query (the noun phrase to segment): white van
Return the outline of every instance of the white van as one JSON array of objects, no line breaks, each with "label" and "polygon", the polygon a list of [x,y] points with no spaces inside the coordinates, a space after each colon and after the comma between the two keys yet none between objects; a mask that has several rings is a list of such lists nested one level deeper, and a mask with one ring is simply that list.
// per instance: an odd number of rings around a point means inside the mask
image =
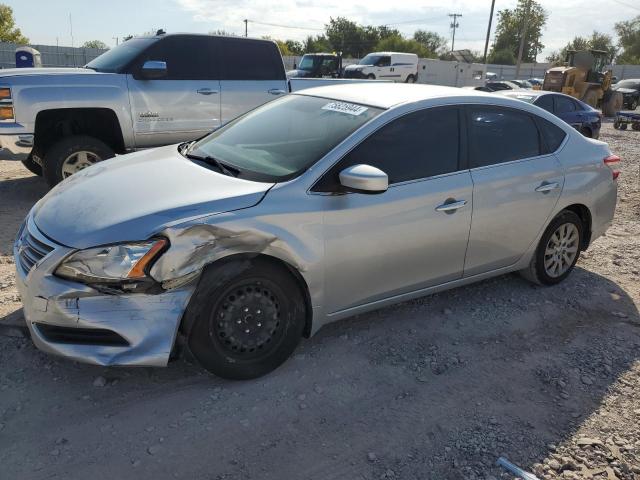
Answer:
[{"label": "white van", "polygon": [[390,80],[397,82],[416,83],[418,75],[418,58],[417,54],[392,52],[374,52],[367,55],[357,64],[347,66],[344,71],[344,78],[362,78],[386,80]]}]

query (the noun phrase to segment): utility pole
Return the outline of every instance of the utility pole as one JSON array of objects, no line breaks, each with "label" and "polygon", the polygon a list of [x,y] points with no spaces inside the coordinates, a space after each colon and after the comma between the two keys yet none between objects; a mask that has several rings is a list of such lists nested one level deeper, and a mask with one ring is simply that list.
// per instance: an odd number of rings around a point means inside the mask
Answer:
[{"label": "utility pole", "polygon": [[119,37],[112,37],[112,40],[113,38],[116,42],[116,46],[120,45],[119,44]]},{"label": "utility pole", "polygon": [[488,25],[487,33],[486,37],[484,50],[483,63],[486,64],[487,62],[487,58],[488,48],[490,37],[492,22],[492,20],[494,12],[495,0],[492,0],[491,7],[490,15]]},{"label": "utility pole", "polygon": [[516,79],[518,79],[520,72],[521,63],[523,54],[524,45],[528,27],[530,11],[531,0],[527,0],[525,13],[522,32],[521,33],[521,37],[519,47],[515,73]]},{"label": "utility pole", "polygon": [[453,31],[452,36],[452,43],[451,52],[455,51],[454,50],[455,38],[455,34],[456,30],[459,26],[458,21],[457,23],[457,18],[462,17],[462,14],[454,13],[453,14],[449,14],[448,16],[453,18],[453,20],[450,25]]},{"label": "utility pole", "polygon": [[248,19],[244,19],[245,27],[245,37],[249,36],[248,35]]}]

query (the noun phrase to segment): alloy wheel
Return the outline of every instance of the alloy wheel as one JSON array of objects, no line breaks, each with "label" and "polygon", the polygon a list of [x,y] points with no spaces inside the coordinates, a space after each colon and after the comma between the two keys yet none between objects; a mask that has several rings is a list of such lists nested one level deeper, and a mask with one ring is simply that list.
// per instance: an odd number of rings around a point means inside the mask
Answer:
[{"label": "alloy wheel", "polygon": [[579,233],[577,227],[572,223],[564,223],[558,227],[550,237],[545,249],[544,262],[544,267],[546,272],[550,277],[555,278],[560,277],[570,269],[574,262],[578,254],[579,246]]},{"label": "alloy wheel", "polygon": [[100,161],[100,157],[94,153],[89,151],[79,151],[71,154],[63,161],[61,170],[63,178],[66,178]]}]

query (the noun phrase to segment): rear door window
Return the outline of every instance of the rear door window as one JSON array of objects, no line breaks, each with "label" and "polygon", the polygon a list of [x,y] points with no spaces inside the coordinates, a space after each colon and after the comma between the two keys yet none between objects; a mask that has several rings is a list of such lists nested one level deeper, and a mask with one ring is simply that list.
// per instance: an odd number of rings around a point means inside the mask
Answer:
[{"label": "rear door window", "polygon": [[282,58],[276,44],[272,42],[237,38],[218,38],[221,45],[220,54],[221,80],[284,80],[285,76]]},{"label": "rear door window", "polygon": [[534,104],[539,107],[551,113],[553,113],[553,95],[541,95]]},{"label": "rear door window", "polygon": [[538,130],[533,118],[527,113],[512,109],[484,106],[469,106],[468,113],[469,159],[471,168],[497,164],[541,155],[541,149]]},{"label": "rear door window", "polygon": [[577,104],[572,100],[563,96],[555,95],[555,113],[560,114],[573,112],[577,110]]},{"label": "rear door window", "polygon": [[379,168],[388,175],[390,184],[426,178],[438,175],[455,172],[459,169],[459,109],[452,107],[436,107],[422,110],[402,116],[377,130],[355,148],[325,174],[312,190],[325,192],[336,191],[339,186],[339,173],[347,167],[359,164],[367,164]]}]

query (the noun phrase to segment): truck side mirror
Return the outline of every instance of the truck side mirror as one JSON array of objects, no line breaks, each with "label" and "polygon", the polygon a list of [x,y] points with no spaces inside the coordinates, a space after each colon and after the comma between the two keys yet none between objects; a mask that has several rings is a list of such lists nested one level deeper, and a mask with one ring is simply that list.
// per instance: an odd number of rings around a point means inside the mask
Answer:
[{"label": "truck side mirror", "polygon": [[148,60],[143,65],[140,74],[141,78],[148,80],[154,79],[158,79],[166,77],[168,73],[166,62],[162,61]]}]

